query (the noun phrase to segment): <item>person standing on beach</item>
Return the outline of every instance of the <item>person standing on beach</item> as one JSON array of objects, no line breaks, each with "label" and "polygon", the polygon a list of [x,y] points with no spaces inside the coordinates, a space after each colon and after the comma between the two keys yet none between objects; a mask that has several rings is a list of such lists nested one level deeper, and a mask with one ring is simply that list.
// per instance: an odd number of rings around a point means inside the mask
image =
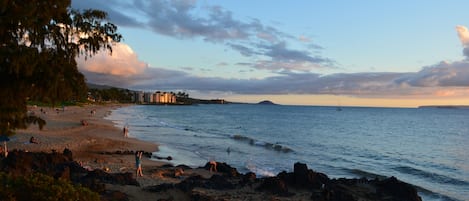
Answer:
[{"label": "person standing on beach", "polygon": [[141,164],[141,162],[143,151],[137,151],[135,155],[136,165],[136,171],[137,177],[139,176],[143,177],[142,169]]},{"label": "person standing on beach", "polygon": [[124,126],[123,131],[124,137],[128,137],[128,127],[126,126]]}]

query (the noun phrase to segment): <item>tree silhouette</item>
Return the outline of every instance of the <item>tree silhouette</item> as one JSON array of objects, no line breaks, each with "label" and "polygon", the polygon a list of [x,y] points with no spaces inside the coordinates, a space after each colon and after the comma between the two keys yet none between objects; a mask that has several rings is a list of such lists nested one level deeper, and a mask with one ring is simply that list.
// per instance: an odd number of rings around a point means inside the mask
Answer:
[{"label": "tree silhouette", "polygon": [[52,103],[67,100],[78,100],[86,97],[87,89],[84,76],[77,70],[76,56],[83,56],[87,58],[92,56],[102,49],[112,50],[111,46],[113,42],[119,42],[121,38],[116,26],[108,21],[106,12],[96,10],[86,10],[82,11],[70,9],[71,0],[1,0],[0,5],[0,135],[12,135],[17,128],[25,128],[32,123],[38,123],[41,129],[45,121],[35,116],[27,115],[27,100],[34,100]]}]

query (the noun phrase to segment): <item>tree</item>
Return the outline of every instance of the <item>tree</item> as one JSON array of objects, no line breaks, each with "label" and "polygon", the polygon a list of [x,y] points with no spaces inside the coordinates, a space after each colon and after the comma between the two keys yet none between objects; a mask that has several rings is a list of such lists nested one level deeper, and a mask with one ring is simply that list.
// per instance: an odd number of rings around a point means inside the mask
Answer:
[{"label": "tree", "polygon": [[106,12],[96,10],[86,10],[82,11],[70,9],[71,0],[1,0],[0,5],[0,135],[12,135],[16,129],[25,128],[32,123],[38,123],[40,128],[45,124],[44,120],[27,114],[27,100],[33,100],[54,103],[66,100],[86,98],[87,89],[84,76],[78,70],[76,60],[77,56],[91,57],[99,51],[105,49],[112,51],[112,43],[120,41],[122,36],[117,32],[117,27],[108,21]]}]

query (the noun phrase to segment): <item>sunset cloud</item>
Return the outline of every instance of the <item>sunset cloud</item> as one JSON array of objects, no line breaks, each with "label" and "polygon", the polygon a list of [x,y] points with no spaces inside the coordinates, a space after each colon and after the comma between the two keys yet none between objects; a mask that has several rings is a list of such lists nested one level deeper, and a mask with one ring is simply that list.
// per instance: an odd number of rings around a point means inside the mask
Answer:
[{"label": "sunset cloud", "polygon": [[469,29],[468,31],[467,27],[461,25],[457,25],[459,26],[456,26],[457,33],[461,43],[462,43],[463,47],[463,55],[469,58]]},{"label": "sunset cloud", "polygon": [[108,74],[116,76],[127,77],[138,74],[140,74],[147,68],[147,64],[143,62],[138,60],[137,56],[131,48],[127,45],[123,43],[116,43],[113,47],[112,55],[106,51],[102,51],[97,54],[90,59],[86,59],[82,57],[78,58],[78,65],[81,70],[93,73]]},{"label": "sunset cloud", "polygon": [[[253,64],[241,64],[245,65],[254,66],[259,69],[277,69],[277,75],[259,79],[231,79],[206,76],[202,77],[193,75],[179,70],[170,70],[165,68],[149,67],[145,62],[138,60],[137,56],[129,46],[121,43],[116,45],[112,55],[108,53],[101,53],[88,60],[79,59],[79,68],[85,75],[89,82],[143,90],[176,90],[180,89],[204,92],[227,92],[237,94],[322,94],[343,95],[359,97],[428,97],[432,96],[443,97],[458,97],[469,95],[469,90],[465,90],[469,85],[469,61],[465,60],[456,62],[443,62],[430,66],[423,67],[419,72],[397,73],[388,72],[358,73],[340,73],[325,75],[308,72],[307,70],[315,66],[307,66],[303,68],[304,65],[314,65],[314,62],[298,62],[286,58],[303,57],[302,52],[292,51],[287,50],[283,45],[272,46],[270,54],[275,58],[277,53],[280,61],[259,61]],[[280,69],[295,69],[297,72],[286,70]],[[313,58],[306,58],[302,61]]]},{"label": "sunset cloud", "polygon": [[[113,21],[120,26],[150,30],[154,33],[180,40],[188,40],[200,39],[200,41],[223,46],[240,54],[244,58],[238,62],[217,61],[215,67],[222,67],[230,63],[244,72],[270,72],[262,78],[222,78],[208,75],[204,76],[189,74],[197,69],[208,69],[203,66],[182,66],[178,70],[163,66],[149,66],[145,61],[139,60],[138,56],[128,45],[121,43],[116,45],[112,55],[101,53],[90,59],[78,58],[79,68],[90,83],[105,84],[139,90],[192,90],[206,93],[217,92],[240,94],[319,94],[344,95],[358,97],[450,97],[469,96],[469,90],[464,89],[469,87],[469,60],[436,63],[425,66],[415,72],[371,72],[320,74],[315,71],[326,68],[335,69],[336,61],[330,58],[316,55],[323,48],[304,35],[294,37],[257,19],[240,20],[230,11],[218,6],[198,5],[196,1],[169,1],[165,0],[147,1],[115,1],[106,4],[89,0],[73,1],[74,7],[83,9],[89,6],[107,11]],[[463,54],[469,59],[469,30],[464,26],[458,25],[455,29],[463,47]],[[138,17],[126,15],[130,11],[137,13]]]},{"label": "sunset cloud", "polygon": [[[207,6],[199,7],[196,1],[170,1],[166,0],[144,1],[136,1],[132,3],[117,1],[105,5],[89,0],[83,0],[78,2],[72,1],[74,7],[82,9],[89,8],[90,5],[95,5],[109,13],[111,20],[121,26],[134,27],[139,27],[143,29],[149,29],[155,33],[183,40],[199,38],[207,42],[220,44],[240,53],[243,56],[256,60],[258,56],[263,57],[263,60],[270,59],[272,63],[281,60],[288,60],[295,63],[311,63],[304,66],[313,68],[307,70],[314,70],[316,66],[331,67],[332,59],[319,57],[308,51],[312,47],[320,47],[319,45],[311,43],[309,38],[302,36],[299,39],[305,48],[301,49],[289,49],[285,48],[289,43],[298,41],[298,39],[271,26],[269,26],[256,19],[252,19],[244,21],[235,18],[231,12],[219,6]],[[128,11],[130,10],[140,15],[142,19],[132,19],[119,11]],[[270,65],[273,71],[278,69],[279,65]],[[206,15],[197,15],[201,10],[207,13]],[[289,66],[283,65],[283,69]],[[307,40],[309,44],[304,44]],[[320,48],[315,48],[315,50],[320,50]]]},{"label": "sunset cloud", "polygon": [[456,27],[457,33],[460,40],[463,46],[465,47],[469,45],[469,31],[465,26],[459,25],[457,26]]}]

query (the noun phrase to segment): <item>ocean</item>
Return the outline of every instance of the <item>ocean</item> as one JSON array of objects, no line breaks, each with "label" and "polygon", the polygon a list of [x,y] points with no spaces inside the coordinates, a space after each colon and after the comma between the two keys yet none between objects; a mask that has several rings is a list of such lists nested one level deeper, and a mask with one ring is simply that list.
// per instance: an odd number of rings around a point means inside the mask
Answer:
[{"label": "ocean", "polygon": [[340,111],[335,107],[295,106],[243,104],[219,105],[167,106],[137,105],[116,109],[106,118],[113,121],[117,127],[129,126],[129,136],[159,144],[161,149],[153,154],[164,157],[171,156],[173,165],[184,164],[194,167],[202,166],[210,160],[225,162],[235,167],[241,172],[254,172],[260,176],[272,176],[284,170],[292,171],[294,162],[306,163],[313,170],[325,173],[331,178],[345,177],[349,178],[366,177],[370,178],[394,176],[415,186],[424,200],[469,200],[469,109],[431,108],[385,108],[343,107]]}]

